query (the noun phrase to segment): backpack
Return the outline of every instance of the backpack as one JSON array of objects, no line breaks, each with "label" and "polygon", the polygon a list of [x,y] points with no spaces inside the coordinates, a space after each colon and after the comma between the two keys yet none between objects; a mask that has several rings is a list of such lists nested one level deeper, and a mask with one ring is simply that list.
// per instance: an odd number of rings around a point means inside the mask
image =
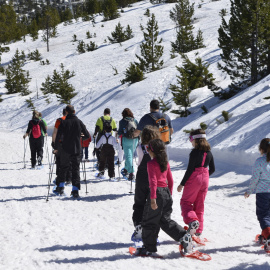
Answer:
[{"label": "backpack", "polygon": [[134,118],[130,119],[125,118],[125,119],[127,122],[126,128],[124,130],[124,134],[123,136],[127,138],[131,138],[129,139],[133,138],[133,134],[137,127],[137,125],[134,120]]},{"label": "backpack", "polygon": [[158,119],[150,113],[149,116],[154,120],[157,127],[159,128],[161,140],[166,144],[169,144],[170,142],[170,130],[167,122],[165,118],[166,115],[164,114],[162,114],[162,117]]},{"label": "backpack", "polygon": [[109,120],[105,120],[103,116],[101,117],[103,124],[103,129],[101,133],[104,135],[105,133],[106,126],[107,127],[111,126],[112,118],[111,116]]},{"label": "backpack", "polygon": [[41,131],[40,126],[39,124],[41,120],[39,120],[37,124],[35,124],[32,122],[31,122],[33,126],[32,129],[32,134],[34,138],[39,138],[41,135]]},{"label": "backpack", "polygon": [[106,135],[102,135],[105,136],[106,140],[106,143],[102,145],[101,151],[105,151],[108,150],[113,149],[113,145],[109,144],[108,142],[109,138],[113,135],[109,135],[108,138]]}]

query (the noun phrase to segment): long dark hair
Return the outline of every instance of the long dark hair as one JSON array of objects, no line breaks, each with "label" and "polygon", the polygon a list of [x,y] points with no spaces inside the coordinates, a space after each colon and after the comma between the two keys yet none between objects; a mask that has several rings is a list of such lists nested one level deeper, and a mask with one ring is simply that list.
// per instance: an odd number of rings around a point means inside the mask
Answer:
[{"label": "long dark hair", "polygon": [[122,113],[123,118],[128,117],[134,118],[132,111],[128,108],[125,108]]},{"label": "long dark hair", "polygon": [[146,145],[150,142],[149,141],[156,139],[159,139],[160,137],[160,133],[158,128],[154,126],[148,125],[146,125],[143,130],[141,136],[142,141],[142,145]]},{"label": "long dark hair", "polygon": [[[206,139],[207,138],[196,138],[195,141],[195,147],[193,148],[206,152],[211,150],[211,146],[210,145]],[[204,130],[202,129],[198,129],[190,132],[190,136],[201,134],[206,134]]]},{"label": "long dark hair", "polygon": [[267,161],[268,162],[270,162],[270,140],[269,138],[266,138],[262,139],[259,146],[259,150],[261,150],[265,155],[266,153]]},{"label": "long dark hair", "polygon": [[149,145],[150,150],[154,153],[157,161],[160,167],[161,172],[163,172],[167,170],[168,162],[167,153],[166,155],[165,145],[163,141],[159,139],[153,139],[155,140],[151,140],[148,145]]}]

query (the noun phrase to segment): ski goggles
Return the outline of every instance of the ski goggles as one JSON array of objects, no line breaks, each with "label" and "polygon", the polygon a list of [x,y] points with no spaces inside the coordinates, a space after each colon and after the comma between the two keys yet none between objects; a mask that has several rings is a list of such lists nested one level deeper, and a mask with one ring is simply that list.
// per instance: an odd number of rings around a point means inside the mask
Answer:
[{"label": "ski goggles", "polygon": [[191,142],[196,139],[205,138],[206,140],[206,135],[204,134],[196,134],[198,135],[193,135],[189,136],[189,138],[190,142]]}]

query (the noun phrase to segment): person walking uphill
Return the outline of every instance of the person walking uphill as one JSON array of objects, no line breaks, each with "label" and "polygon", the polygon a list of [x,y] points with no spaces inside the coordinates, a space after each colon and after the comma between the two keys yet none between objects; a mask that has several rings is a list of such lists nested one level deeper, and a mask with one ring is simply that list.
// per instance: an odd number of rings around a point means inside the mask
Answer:
[{"label": "person walking uphill", "polygon": [[32,169],[35,169],[36,165],[36,157],[38,160],[38,166],[42,166],[43,152],[43,145],[44,139],[43,141],[42,131],[47,136],[46,128],[43,121],[39,119],[39,112],[35,111],[33,111],[33,113],[32,120],[29,121],[27,130],[23,137],[25,139],[28,135],[29,137],[29,141],[31,153],[31,165]]},{"label": "person walking uphill", "polygon": [[160,112],[160,104],[158,100],[152,100],[150,103],[150,113],[144,115],[140,120],[136,130],[134,132],[134,138],[138,137],[145,126],[148,125],[155,126],[159,128],[161,141],[162,140],[165,144],[169,144],[171,139],[171,135],[173,134],[173,128],[170,117],[167,115]]},{"label": "person walking uphill", "polygon": [[251,178],[248,190],[245,194],[245,198],[248,198],[252,193],[256,192],[256,214],[262,231],[261,236],[262,243],[264,243],[264,248],[267,253],[270,253],[270,138],[265,138],[260,141],[259,150],[262,156],[256,160],[253,169],[252,178]]},{"label": "person walking uphill", "polygon": [[191,236],[183,227],[171,219],[172,207],[173,201],[172,199],[173,181],[172,175],[168,161],[164,142],[159,139],[154,139],[149,142],[148,147],[148,151],[152,159],[152,160],[147,163],[147,167],[149,180],[150,193],[144,208],[142,224],[142,237],[144,246],[142,248],[138,248],[134,255],[143,256],[155,256],[154,254],[157,250],[157,241],[159,229],[160,228],[167,234],[176,241],[180,242],[184,250],[185,254],[192,252]]},{"label": "person walking uphill", "polygon": [[71,105],[67,105],[66,108],[67,115],[65,120],[60,123],[57,134],[55,142],[55,150],[56,154],[60,146],[60,137],[62,142],[62,147],[60,159],[60,169],[58,177],[57,186],[55,190],[56,195],[64,195],[64,187],[68,172],[71,165],[72,177],[72,191],[71,195],[74,199],[79,197],[80,183],[80,166],[81,150],[81,146],[80,139],[82,133],[87,140],[90,136],[85,126],[82,121],[78,119],[75,113],[74,107]]},{"label": "person walking uphill", "polygon": [[[107,107],[104,111],[104,115],[99,118],[98,119],[96,123],[95,131],[93,136],[94,140],[96,137],[96,143],[98,143],[98,142],[102,136],[103,135],[105,134],[105,127],[110,126],[112,127],[112,130],[116,132],[117,130],[116,122],[115,121],[110,115],[110,109],[108,108]],[[99,164],[100,156],[100,150],[96,149],[95,148],[95,151],[97,158]]]},{"label": "person walking uphill", "polygon": [[125,157],[125,166],[121,173],[125,176],[128,176],[128,180],[132,180],[134,179],[134,175],[133,160],[134,152],[137,147],[138,142],[138,138],[133,138],[133,134],[138,124],[137,120],[134,117],[132,112],[129,108],[125,108],[122,113],[123,118],[119,123],[118,135],[121,136],[122,134],[122,146],[124,151]]},{"label": "person walking uphill", "polygon": [[[209,180],[209,175],[212,175],[214,173],[215,169],[214,161],[210,145],[207,141],[205,131],[201,129],[198,129],[191,132],[189,138],[191,143],[194,148],[190,154],[189,162],[187,170],[180,184],[177,189],[180,193],[184,187],[183,193],[180,204],[181,205],[182,215],[185,223],[189,225],[189,229],[188,230],[192,236],[195,234],[199,237],[203,230],[204,203],[206,195],[208,190]],[[208,169],[208,165],[209,167],[209,172]]]}]

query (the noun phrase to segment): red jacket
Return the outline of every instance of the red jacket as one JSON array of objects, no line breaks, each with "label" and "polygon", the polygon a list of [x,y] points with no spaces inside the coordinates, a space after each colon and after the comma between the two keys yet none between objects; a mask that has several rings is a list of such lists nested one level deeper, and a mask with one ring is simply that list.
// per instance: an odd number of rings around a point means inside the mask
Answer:
[{"label": "red jacket", "polygon": [[89,145],[91,141],[91,136],[89,130],[88,132],[89,134],[89,138],[85,140],[82,139],[82,136],[80,140],[81,140],[81,146],[84,147],[89,147]]}]

